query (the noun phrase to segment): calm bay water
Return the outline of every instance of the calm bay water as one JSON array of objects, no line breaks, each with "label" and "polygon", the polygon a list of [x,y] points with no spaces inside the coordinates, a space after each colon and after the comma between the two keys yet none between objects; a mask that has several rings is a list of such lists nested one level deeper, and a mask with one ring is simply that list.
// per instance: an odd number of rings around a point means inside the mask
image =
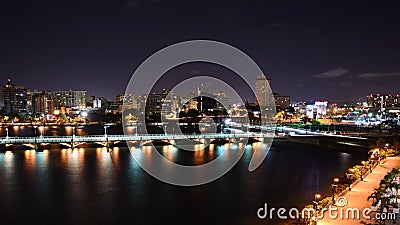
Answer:
[{"label": "calm bay water", "polygon": [[[270,207],[302,207],[312,201],[315,192],[330,194],[330,179],[342,174],[348,167],[366,158],[366,151],[355,147],[352,154],[344,153],[334,149],[309,145],[296,144],[279,141],[274,143],[266,159],[258,169],[251,173],[247,171],[252,152],[251,148],[246,149],[244,155],[237,165],[223,177],[211,183],[195,187],[180,187],[166,184],[155,179],[142,170],[131,155],[127,148],[115,148],[109,152],[104,148],[49,149],[42,152],[26,151],[7,152],[0,155],[0,224],[7,224],[94,224],[254,224],[282,224],[290,222],[259,220],[256,215],[256,210],[267,202]],[[224,151],[229,150],[229,145],[218,146],[213,145],[212,149],[195,152],[189,152],[166,146],[157,149],[168,158],[175,159],[192,164],[200,164],[216,157]],[[142,151],[149,151],[149,147],[144,146]]]}]

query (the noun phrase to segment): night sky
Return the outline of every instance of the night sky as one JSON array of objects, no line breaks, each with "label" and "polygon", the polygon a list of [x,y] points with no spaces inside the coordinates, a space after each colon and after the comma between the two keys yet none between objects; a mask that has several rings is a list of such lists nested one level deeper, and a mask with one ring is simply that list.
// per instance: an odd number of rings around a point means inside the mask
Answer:
[{"label": "night sky", "polygon": [[[93,95],[114,99],[115,95],[123,93],[132,74],[139,64],[156,51],[171,44],[186,40],[205,39],[221,41],[232,45],[245,52],[256,61],[266,75],[272,79],[272,91],[291,96],[293,101],[302,100],[308,101],[316,99],[343,100],[365,100],[365,96],[370,93],[400,93],[400,4],[395,1],[279,1],[271,2],[263,0],[241,1],[217,1],[210,0],[194,1],[184,0],[72,1],[46,1],[2,1],[0,7],[0,81],[5,83],[6,78],[12,78],[13,83],[40,90],[86,90]],[[202,74],[220,73],[225,77],[232,76],[229,72],[199,63],[185,66],[172,71],[175,77]]]}]

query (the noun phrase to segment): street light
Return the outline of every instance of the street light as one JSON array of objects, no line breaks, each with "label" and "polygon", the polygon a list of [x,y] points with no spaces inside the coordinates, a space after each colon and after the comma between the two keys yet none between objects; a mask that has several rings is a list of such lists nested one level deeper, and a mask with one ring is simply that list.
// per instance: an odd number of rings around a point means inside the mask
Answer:
[{"label": "street light", "polygon": [[361,169],[361,178],[360,176],[362,182],[363,180],[364,167],[365,161],[362,161],[361,164],[362,164]]},{"label": "street light", "polygon": [[372,171],[374,163],[374,159],[373,158],[369,160],[369,168],[371,174],[373,170]]},{"label": "street light", "polygon": [[43,133],[44,127],[39,127],[40,133],[40,137],[43,137]]},{"label": "street light", "polygon": [[349,191],[351,191],[351,186],[353,178],[354,174],[353,176],[354,170],[355,169],[350,169],[350,172],[352,173],[346,173],[346,175],[349,185]]},{"label": "street light", "polygon": [[110,126],[105,125],[104,128],[104,134],[106,143],[107,153],[109,150],[109,144],[107,134],[107,128]]},{"label": "street light", "polygon": [[33,126],[34,130],[34,138],[35,147],[36,149],[37,138],[36,140],[37,130],[36,132],[37,126]]},{"label": "street light", "polygon": [[9,134],[8,127],[4,128],[6,129],[6,138],[9,139]]},{"label": "street light", "polygon": [[108,126],[105,125],[104,128],[104,135],[106,139],[107,137],[107,130]]},{"label": "street light", "polygon": [[72,135],[71,144],[71,148],[74,149],[75,147],[74,143],[75,135],[75,128],[76,127],[72,126]]},{"label": "street light", "polygon": [[35,125],[33,126],[35,134],[36,136],[36,130],[37,126]]},{"label": "street light", "polygon": [[314,209],[317,210],[318,205],[318,201],[321,197],[321,195],[319,194],[315,194],[313,204],[314,202]]},{"label": "street light", "polygon": [[339,183],[339,178],[335,178],[333,179],[332,188],[332,201],[334,202],[335,199],[334,199],[338,184],[337,186],[338,181]]}]

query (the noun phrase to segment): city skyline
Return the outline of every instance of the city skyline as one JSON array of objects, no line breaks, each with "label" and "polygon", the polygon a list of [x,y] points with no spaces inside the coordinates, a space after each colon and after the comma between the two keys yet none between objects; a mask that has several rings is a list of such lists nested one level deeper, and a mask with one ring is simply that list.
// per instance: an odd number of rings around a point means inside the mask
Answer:
[{"label": "city skyline", "polygon": [[[371,93],[395,93],[400,79],[400,69],[398,63],[400,57],[399,32],[399,17],[396,13],[397,6],[396,2],[388,2],[336,1],[332,3],[276,3],[257,1],[247,4],[232,1],[206,2],[191,4],[181,1],[122,0],[118,1],[75,2],[71,1],[56,5],[52,1],[34,2],[8,2],[3,5],[0,16],[1,20],[0,26],[4,32],[1,37],[0,78],[4,80],[11,76],[16,83],[24,83],[34,89],[83,89],[109,99],[123,92],[133,72],[143,60],[161,48],[184,40],[203,39],[218,40],[232,45],[244,51],[257,62],[265,74],[272,79],[271,87],[273,91],[298,98],[293,101],[328,98],[334,100],[358,100]],[[169,72],[177,77],[194,76],[201,74],[231,78],[231,73],[213,66],[195,65],[185,65]]]},{"label": "city skyline", "polygon": [[[350,98],[341,100],[333,100],[328,97],[317,97],[314,99],[299,99],[297,96],[281,95],[281,93],[273,92],[274,96],[290,97],[290,104],[303,103],[318,101],[322,100],[327,101],[330,103],[348,102],[352,102],[359,103],[368,102],[368,98],[373,95],[382,96],[395,96],[399,97],[400,95],[399,93],[392,93],[388,92],[374,93],[372,91],[364,94],[366,95],[360,99],[354,100]],[[23,84],[17,84],[13,82],[13,79],[9,78],[5,81],[5,85],[0,86],[6,86],[10,84],[28,89],[31,93],[52,92],[66,92],[70,91],[75,92],[85,92],[87,97],[94,97],[97,99],[102,98],[108,101],[113,101],[118,99],[122,95],[133,95],[130,93],[124,93],[122,92],[116,95],[109,98],[102,96],[100,96],[95,93],[91,93],[84,89],[76,90],[78,89],[68,89],[64,88],[53,90],[48,88],[42,90],[31,88]],[[156,85],[156,87],[152,93],[161,93],[165,90],[171,91],[165,87],[161,88],[161,85]],[[184,98],[190,96],[195,91],[191,91],[183,93],[181,89],[180,92],[177,96]],[[211,89],[210,93],[218,94],[216,93],[223,93],[227,94],[223,90]],[[251,96],[254,98],[249,98],[243,99],[251,103],[257,103],[255,96]],[[205,84],[197,85],[190,83],[189,85],[193,90]],[[149,95],[144,93],[139,95],[134,95],[136,98],[142,96]],[[267,76],[266,78],[270,84],[271,80]],[[210,88],[210,86],[206,85],[207,89]],[[230,92],[232,91],[228,91],[230,97]],[[296,100],[292,100],[293,97]],[[234,101],[232,104],[236,104]],[[212,84],[210,83],[211,86],[212,88]]]}]

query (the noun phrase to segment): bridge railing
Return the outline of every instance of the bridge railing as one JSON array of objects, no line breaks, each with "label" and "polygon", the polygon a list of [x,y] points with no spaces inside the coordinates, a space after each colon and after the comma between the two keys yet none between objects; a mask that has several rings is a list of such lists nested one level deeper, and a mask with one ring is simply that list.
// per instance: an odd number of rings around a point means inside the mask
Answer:
[{"label": "bridge railing", "polygon": [[59,143],[72,142],[94,142],[115,141],[130,141],[153,140],[178,139],[203,139],[226,138],[246,138],[253,137],[258,138],[267,137],[267,134],[257,133],[235,133],[231,134],[217,133],[211,133],[209,134],[153,134],[139,135],[135,134],[131,135],[102,135],[74,136],[47,136],[25,137],[4,137],[0,138],[0,144],[28,143],[54,143],[61,142]]}]

